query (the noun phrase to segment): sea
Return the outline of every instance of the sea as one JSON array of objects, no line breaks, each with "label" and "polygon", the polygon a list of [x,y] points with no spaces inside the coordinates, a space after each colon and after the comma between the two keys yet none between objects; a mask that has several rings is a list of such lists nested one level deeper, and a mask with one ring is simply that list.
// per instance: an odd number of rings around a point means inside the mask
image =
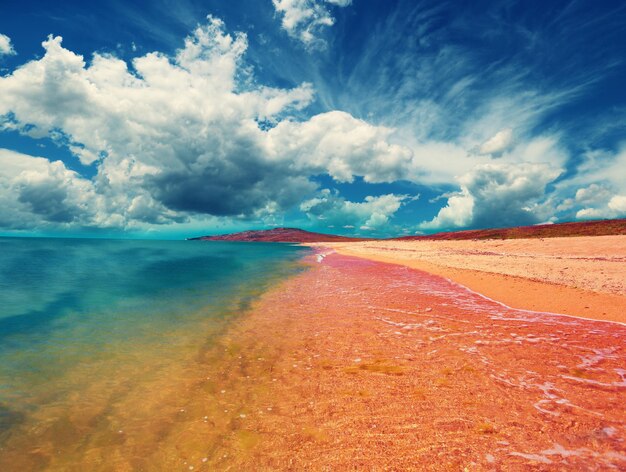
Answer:
[{"label": "sea", "polygon": [[159,241],[33,238],[0,238],[0,469],[7,470],[39,470],[54,463],[54,454],[79,453],[81,443],[98,444],[98,435],[111,430],[121,434],[124,423],[140,420],[143,395],[170,391],[178,384],[188,382],[194,366],[228,328],[245,314],[254,300],[275,284],[304,269],[301,259],[309,249],[288,244],[185,241]]}]

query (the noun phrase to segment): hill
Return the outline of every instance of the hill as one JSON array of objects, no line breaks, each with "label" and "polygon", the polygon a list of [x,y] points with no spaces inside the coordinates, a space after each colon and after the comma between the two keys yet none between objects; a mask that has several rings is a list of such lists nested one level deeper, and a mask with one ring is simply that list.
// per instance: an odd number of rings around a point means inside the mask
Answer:
[{"label": "hill", "polygon": [[276,228],[268,230],[246,231],[242,232],[213,236],[205,236],[194,238],[188,240],[217,241],[261,242],[287,242],[292,243],[315,242],[339,242],[362,241],[365,239],[353,238],[335,235],[311,232],[295,228]]},{"label": "hill", "polygon": [[506,228],[471,230],[440,233],[428,235],[399,237],[394,239],[401,240],[458,240],[511,239],[544,238],[586,236],[626,235],[626,218],[617,220],[608,220],[538,225]]},{"label": "hill", "polygon": [[[583,236],[626,235],[626,218],[617,220],[607,220],[526,226],[438,233],[430,235],[408,236],[389,239],[393,240],[465,240],[510,239],[545,238]],[[196,237],[188,240],[219,241],[261,242],[283,242],[296,243],[319,242],[351,242],[371,240],[376,238],[357,238],[305,231],[297,228],[276,228],[267,230],[255,230],[221,235]]]}]

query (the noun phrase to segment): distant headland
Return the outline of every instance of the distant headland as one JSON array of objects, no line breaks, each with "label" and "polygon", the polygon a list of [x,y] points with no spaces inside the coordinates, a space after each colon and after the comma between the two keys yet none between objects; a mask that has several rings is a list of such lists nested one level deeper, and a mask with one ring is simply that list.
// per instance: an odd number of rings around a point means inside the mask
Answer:
[{"label": "distant headland", "polygon": [[311,232],[295,228],[274,228],[267,230],[254,230],[214,236],[204,236],[193,238],[189,238],[189,240],[216,241],[262,242],[286,242],[293,243],[316,242],[337,242],[364,241],[372,238],[355,238],[343,236]]},{"label": "distant headland", "polygon": [[[394,240],[469,240],[502,239],[548,238],[561,237],[590,236],[626,235],[626,219],[617,219],[613,220],[605,220],[524,226],[501,228],[469,230],[422,235],[404,236],[387,239]],[[187,240],[218,241],[265,242],[313,243],[318,242],[342,242],[375,240],[380,238],[360,238],[312,232],[296,228],[285,228],[281,227],[265,230],[253,230],[220,235],[195,237]]]}]

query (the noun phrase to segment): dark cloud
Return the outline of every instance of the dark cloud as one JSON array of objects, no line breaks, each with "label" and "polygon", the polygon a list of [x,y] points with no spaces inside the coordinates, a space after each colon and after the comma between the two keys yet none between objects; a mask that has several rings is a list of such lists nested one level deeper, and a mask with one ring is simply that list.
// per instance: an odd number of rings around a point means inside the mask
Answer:
[{"label": "dark cloud", "polygon": [[58,181],[50,180],[28,185],[21,185],[18,189],[18,201],[29,205],[32,212],[43,217],[45,221],[57,223],[68,223],[73,221],[79,217],[82,213],[82,209],[68,200],[68,196],[67,189],[58,185]]},{"label": "dark cloud", "polygon": [[166,173],[147,179],[146,184],[154,198],[170,209],[185,212],[202,213],[218,216],[250,216],[270,205],[277,205],[276,211],[291,207],[315,190],[315,185],[306,178],[297,176],[287,176],[275,169],[251,166],[234,172],[221,172],[216,169],[203,169],[202,174],[176,172]]}]

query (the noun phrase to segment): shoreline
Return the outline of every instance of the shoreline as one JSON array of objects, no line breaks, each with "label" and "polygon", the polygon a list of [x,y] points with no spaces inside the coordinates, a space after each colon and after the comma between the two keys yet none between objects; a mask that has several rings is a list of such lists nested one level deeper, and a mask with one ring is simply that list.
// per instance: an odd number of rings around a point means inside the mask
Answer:
[{"label": "shoreline", "polygon": [[[542,470],[583,469],[591,464],[617,468],[626,464],[626,452],[620,439],[626,434],[626,417],[622,407],[626,393],[623,345],[626,325],[513,310],[444,278],[398,265],[367,260],[318,249],[302,258],[308,270],[299,271],[269,287],[209,345],[199,346],[197,357],[185,367],[181,380],[165,389],[142,390],[115,407],[142,414],[145,420],[137,424],[115,423],[83,441],[69,456],[55,455],[51,468],[97,468],[105,463],[121,470],[158,469],[193,471],[224,470],[521,470],[541,466]],[[35,457],[40,451],[25,443],[26,450]]]},{"label": "shoreline", "polygon": [[[579,318],[626,323],[626,294],[619,292],[619,271],[611,281],[613,290],[603,292],[571,285],[575,283],[591,286],[588,281],[570,280],[555,282],[553,273],[562,272],[563,261],[567,261],[567,265],[580,264],[581,259],[586,265],[579,271],[599,279],[604,276],[605,258],[589,259],[580,254],[570,255],[556,254],[556,249],[550,247],[546,250],[544,240],[515,240],[507,244],[516,248],[524,246],[524,259],[537,257],[536,263],[545,265],[545,274],[538,271],[528,277],[506,273],[506,254],[487,251],[491,246],[506,247],[506,242],[495,240],[486,243],[485,241],[387,243],[329,243],[307,244],[312,247],[327,248],[343,255],[405,266],[449,279],[488,298],[499,302],[511,308],[564,315]],[[616,240],[617,258],[626,253],[626,237],[609,237],[580,238],[576,242],[582,245],[599,241],[604,246]],[[563,245],[571,244],[574,238],[564,238]],[[562,241],[551,241],[549,246],[559,246]],[[518,253],[511,253],[511,258],[521,259]],[[624,283],[626,283],[626,274],[622,274]],[[579,274],[573,273],[571,279]]]},{"label": "shoreline", "polygon": [[[626,420],[619,409],[624,393],[620,367],[624,356],[617,347],[626,334],[624,325],[534,313],[507,308],[434,275],[391,264],[325,252],[310,255],[310,269],[269,290],[227,337],[223,346],[233,355],[222,369],[226,392],[218,396],[224,409],[237,412],[233,430],[209,458],[208,467],[271,470],[373,469],[446,470],[541,467],[545,470],[559,470],[565,466],[583,468],[591,463],[620,467],[626,459],[620,440]],[[247,390],[245,406],[234,398]],[[202,465],[197,459],[187,456],[185,464]]]}]

